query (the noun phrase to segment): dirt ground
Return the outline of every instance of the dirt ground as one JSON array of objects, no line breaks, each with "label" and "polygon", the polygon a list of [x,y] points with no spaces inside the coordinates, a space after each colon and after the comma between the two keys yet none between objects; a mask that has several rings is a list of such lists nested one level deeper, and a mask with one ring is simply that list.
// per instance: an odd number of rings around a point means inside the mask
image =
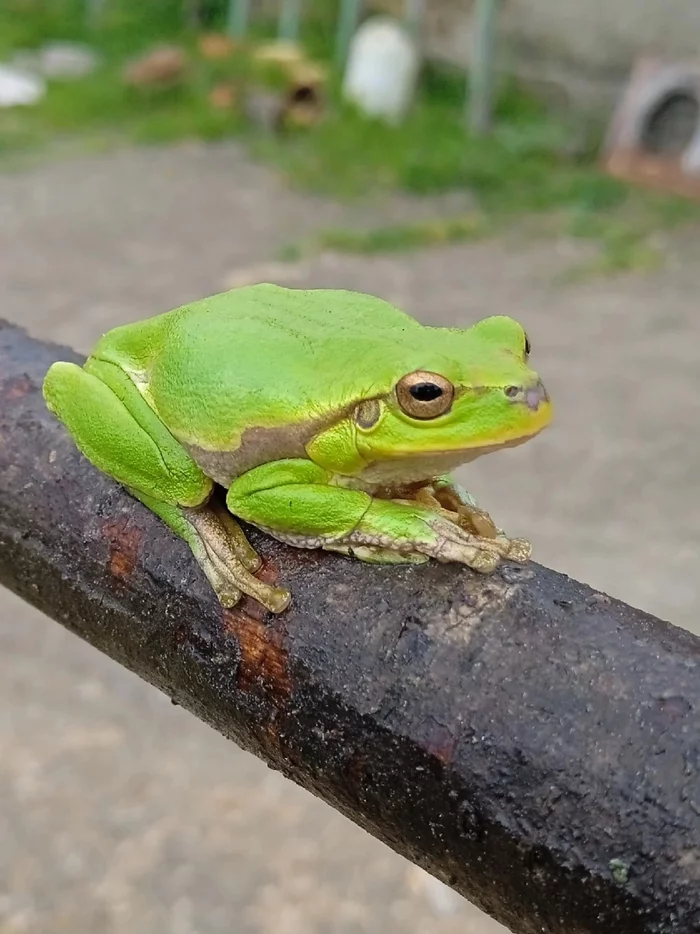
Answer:
[{"label": "dirt ground", "polygon": [[[294,286],[333,286],[373,292],[400,304],[426,322],[461,326],[493,312],[513,314],[528,327],[534,359],[557,405],[556,425],[531,444],[476,463],[463,478],[507,530],[533,539],[538,560],[688,628],[700,629],[694,610],[700,543],[696,485],[700,467],[697,427],[700,416],[700,241],[695,230],[675,238],[664,270],[562,285],[557,276],[578,255],[575,243],[514,238],[374,258],[325,254],[283,267],[273,260],[279,248],[318,229],[358,221],[344,207],[291,193],[266,170],[249,164],[235,146],[123,152],[68,161],[0,177],[0,315],[21,323],[38,336],[72,344],[84,352],[105,329],[244,282],[271,280]],[[380,934],[495,934],[503,929],[314,798],[268,770],[144,684],[2,590],[0,594],[0,934]],[[425,209],[402,201],[372,206],[371,213],[402,217]]]}]

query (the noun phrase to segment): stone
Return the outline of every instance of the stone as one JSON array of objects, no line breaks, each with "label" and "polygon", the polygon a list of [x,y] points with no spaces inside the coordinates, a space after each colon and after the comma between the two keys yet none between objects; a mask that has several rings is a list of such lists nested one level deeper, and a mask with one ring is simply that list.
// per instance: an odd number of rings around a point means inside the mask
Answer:
[{"label": "stone", "polygon": [[351,44],[343,85],[343,96],[367,115],[395,124],[402,121],[410,107],[414,97],[420,66],[420,56],[415,42],[407,29],[399,22],[390,17],[378,16],[365,21],[356,33]]},{"label": "stone", "polygon": [[169,88],[180,84],[184,79],[189,62],[187,54],[180,46],[161,45],[153,48],[143,56],[127,64],[124,71],[124,82],[131,86],[146,88]]},{"label": "stone", "polygon": [[198,48],[201,55],[210,60],[219,60],[228,58],[241,49],[241,43],[236,41],[227,35],[216,33],[210,33],[201,36],[198,42]]},{"label": "stone", "polygon": [[99,63],[99,58],[96,52],[88,46],[82,44],[56,41],[48,43],[42,48],[39,54],[39,67],[41,71],[47,78],[55,80],[73,80],[85,77],[94,71]]},{"label": "stone", "polygon": [[214,109],[228,111],[235,110],[238,100],[238,93],[237,89],[234,85],[225,83],[214,85],[209,94],[209,102]]},{"label": "stone", "polygon": [[0,107],[4,108],[33,105],[40,101],[46,93],[46,83],[42,77],[27,71],[21,70],[14,66],[8,65],[0,65]]}]

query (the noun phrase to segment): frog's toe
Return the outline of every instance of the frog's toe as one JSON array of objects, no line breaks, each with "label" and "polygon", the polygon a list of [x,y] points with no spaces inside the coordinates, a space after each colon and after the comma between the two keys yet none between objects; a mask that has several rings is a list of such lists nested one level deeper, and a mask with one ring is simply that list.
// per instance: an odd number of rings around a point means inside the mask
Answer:
[{"label": "frog's toe", "polygon": [[442,515],[436,515],[430,523],[437,540],[429,546],[428,552],[439,561],[461,563],[479,570],[487,568],[492,563],[494,568],[500,559],[503,547],[495,540],[483,539],[468,532],[452,521]]},{"label": "frog's toe", "polygon": [[281,614],[289,605],[292,596],[287,590],[265,583],[253,575],[252,570],[257,570],[262,560],[247,542],[243,532],[233,518],[215,504],[203,507],[181,510],[197,537],[189,539],[193,552],[217,594],[222,605],[228,608],[235,606],[243,593],[255,599],[271,612]]},{"label": "frog's toe", "polygon": [[222,606],[226,609],[233,609],[240,601],[242,596],[241,591],[234,587],[222,582],[213,588]]},{"label": "frog's toe", "polygon": [[498,529],[489,514],[470,500],[462,499],[454,489],[440,488],[432,491],[426,487],[421,489],[416,493],[415,500],[457,525],[465,531],[479,537],[494,539],[498,536]]},{"label": "frog's toe", "polygon": [[[286,589],[269,586],[266,593],[260,591],[253,596],[273,613],[279,614],[285,611],[289,606],[291,602],[291,593]],[[261,593],[263,593],[264,599],[261,599]]]},{"label": "frog's toe", "polygon": [[527,540],[515,538],[509,540],[509,548],[506,555],[507,559],[519,563],[526,563],[531,559],[532,553],[532,545]]},{"label": "frog's toe", "polygon": [[233,564],[223,564],[218,556],[209,553],[209,561],[200,563],[212,585],[222,606],[227,609],[232,609],[238,604],[243,592],[254,599],[271,612],[277,614],[284,612],[291,602],[291,593],[285,589],[264,583],[249,573],[244,567]]},{"label": "frog's toe", "polygon": [[473,534],[447,518],[442,514],[436,514],[430,522],[431,527],[438,537],[430,550],[431,555],[440,561],[461,563],[481,573],[489,573],[495,570],[502,560],[507,560],[525,563],[530,559],[531,547],[529,543],[521,539],[510,539],[502,533],[492,536],[482,536]]},{"label": "frog's toe", "polygon": [[477,550],[473,558],[468,562],[468,566],[477,572],[486,574],[495,571],[501,560],[500,555],[494,552],[483,550]]},{"label": "frog's toe", "polygon": [[467,531],[471,532],[482,538],[492,539],[496,539],[498,535],[498,529],[489,514],[480,508],[464,505],[459,507],[457,514],[458,517],[457,521],[459,525]]}]

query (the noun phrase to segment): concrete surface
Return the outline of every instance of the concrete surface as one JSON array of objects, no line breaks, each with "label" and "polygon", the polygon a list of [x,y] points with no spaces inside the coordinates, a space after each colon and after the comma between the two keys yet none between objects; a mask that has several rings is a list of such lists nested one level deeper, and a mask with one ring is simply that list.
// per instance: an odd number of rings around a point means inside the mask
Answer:
[{"label": "concrete surface", "polygon": [[[698,510],[700,383],[699,242],[696,235],[677,240],[664,271],[561,287],[555,277],[576,255],[574,244],[515,239],[375,258],[326,255],[289,267],[270,262],[277,247],[346,216],[338,206],[289,193],[265,170],[249,165],[233,146],[140,151],[67,162],[0,178],[0,314],[25,325],[37,336],[68,342],[84,351],[107,328],[240,283],[270,278],[291,285],[351,287],[398,301],[426,322],[463,325],[492,312],[513,313],[528,327],[537,364],[558,406],[556,425],[532,444],[473,464],[465,480],[507,530],[533,538],[538,559],[682,625],[698,628],[694,608],[700,545]],[[116,665],[3,591],[0,595],[0,934],[380,934],[492,934],[504,930],[318,801],[271,772]]]}]

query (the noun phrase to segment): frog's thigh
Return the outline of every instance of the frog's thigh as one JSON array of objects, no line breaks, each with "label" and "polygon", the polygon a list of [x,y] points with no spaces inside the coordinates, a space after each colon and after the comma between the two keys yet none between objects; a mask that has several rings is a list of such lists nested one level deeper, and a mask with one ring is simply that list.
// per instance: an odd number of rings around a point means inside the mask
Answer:
[{"label": "frog's thigh", "polygon": [[48,407],[66,426],[81,451],[99,469],[130,489],[171,505],[194,506],[201,504],[209,497],[213,484],[168,431],[144,401],[127,375],[115,365],[90,362],[91,373],[71,363],[55,363],[49,370],[44,385],[44,393]]},{"label": "frog's thigh", "polygon": [[259,567],[260,560],[230,516],[206,504],[214,485],[181,447],[144,401],[126,374],[114,365],[90,360],[90,373],[73,364],[59,363],[53,365],[46,377],[44,391],[48,407],[65,424],[79,448],[95,466],[125,486],[176,533],[186,540],[224,606],[234,606],[243,590],[274,611],[284,608],[289,601],[289,594],[258,581],[251,572]]}]

